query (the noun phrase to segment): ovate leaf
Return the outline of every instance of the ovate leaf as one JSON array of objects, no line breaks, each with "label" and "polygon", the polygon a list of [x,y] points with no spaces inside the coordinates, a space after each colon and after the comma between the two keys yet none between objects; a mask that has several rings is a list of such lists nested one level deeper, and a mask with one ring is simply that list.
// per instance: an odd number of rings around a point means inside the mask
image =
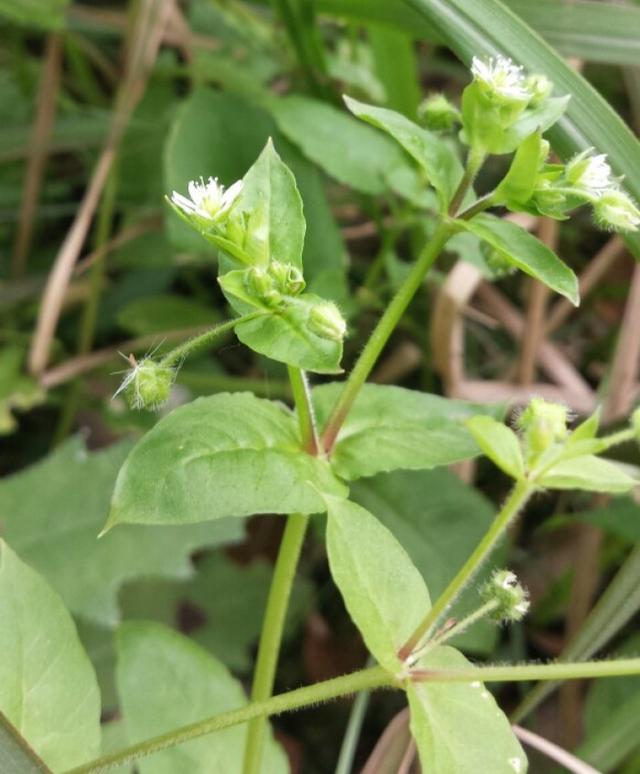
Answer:
[{"label": "ovate leaf", "polygon": [[179,524],[260,513],[323,512],[324,505],[318,491],[343,496],[345,489],[332,474],[326,462],[301,451],[296,417],[282,405],[246,393],[221,393],[207,398],[201,398],[176,410],[160,421],[134,448],[120,471],[113,496],[109,526],[124,522],[156,524]]},{"label": "ovate leaf", "polygon": [[462,165],[452,149],[435,134],[419,126],[401,114],[388,109],[365,104],[346,96],[345,102],[350,111],[356,116],[389,134],[425,171],[429,181],[438,193],[441,210],[445,213],[463,172]]},{"label": "ovate leaf", "polygon": [[95,757],[100,751],[100,696],[94,671],[80,643],[72,619],[58,596],[35,571],[22,562],[4,542],[0,541],[0,700],[0,710],[50,768],[63,771]]},{"label": "ovate leaf", "polygon": [[129,441],[116,444],[100,452],[88,453],[82,440],[74,438],[58,448],[41,462],[20,473],[0,482],[0,525],[6,538],[25,560],[46,578],[72,612],[104,625],[114,625],[119,617],[117,594],[123,583],[140,576],[185,578],[193,574],[189,556],[194,549],[241,540],[243,533],[242,525],[233,520],[222,521],[214,525],[194,525],[184,528],[128,526],[98,539],[98,535],[104,524],[118,471],[133,446]]},{"label": "ovate leaf", "polygon": [[592,455],[587,455],[561,461],[537,481],[541,486],[553,489],[577,489],[587,491],[614,493],[624,493],[629,491],[640,483],[627,474],[616,464]]},{"label": "ovate leaf", "polygon": [[513,430],[504,424],[486,416],[477,416],[468,420],[466,424],[473,437],[487,457],[491,459],[496,466],[515,479],[520,479],[524,474],[524,465],[520,443],[518,437]]},{"label": "ovate leaf", "polygon": [[[411,717],[411,730],[414,737],[423,771],[441,774],[477,774],[484,772],[495,774],[524,774],[527,770],[527,759],[511,728],[509,721],[480,681],[469,683],[427,681],[418,683],[409,683],[407,688]],[[419,669],[454,669],[467,668],[471,665],[459,651],[447,646],[431,650],[419,663]]]},{"label": "ovate leaf", "polygon": [[496,189],[494,198],[498,202],[506,202],[508,206],[513,205],[517,207],[526,203],[531,197],[534,191],[537,175],[541,161],[541,150],[542,138],[540,132],[533,132],[518,148],[507,173]]},{"label": "ovate leaf", "polygon": [[328,514],[327,537],[327,548],[332,576],[341,592],[350,615],[361,633],[369,650],[384,667],[396,673],[402,666],[396,654],[428,612],[431,605],[428,591],[423,579],[406,552],[388,529],[362,507],[350,501],[331,497],[327,499]]},{"label": "ovate leaf", "polygon": [[51,774],[51,771],[37,755],[25,740],[0,711],[0,771],[9,772],[13,774]]},{"label": "ovate leaf", "polygon": [[[148,622],[132,622],[121,625],[117,635],[117,681],[126,732],[131,744],[242,706],[247,702],[241,685],[220,662],[186,637],[160,624]],[[176,774],[181,771],[190,774],[205,774],[241,771],[247,726],[238,725],[171,748],[137,762],[141,774]],[[261,770],[262,774],[285,774],[288,770],[285,756],[271,736],[266,742]]]},{"label": "ovate leaf", "polygon": [[309,316],[312,308],[323,300],[310,293],[306,293],[300,296],[287,298],[284,308],[248,321],[239,323],[235,329],[238,339],[255,351],[272,359],[300,368],[318,373],[338,373],[342,371],[340,364],[343,348],[342,342],[317,335],[309,323]]},{"label": "ovate leaf", "polygon": [[[481,452],[464,422],[482,411],[500,417],[505,409],[502,405],[478,405],[399,387],[364,384],[339,433],[331,455],[332,466],[338,475],[350,480],[400,468],[409,469],[423,469],[446,465],[476,456]],[[342,388],[341,384],[333,383],[313,389],[313,397],[320,425],[325,422]]]},{"label": "ovate leaf", "polygon": [[473,233],[498,250],[504,259],[526,273],[542,282],[555,291],[566,297],[575,305],[579,305],[579,295],[577,278],[573,272],[553,251],[524,229],[514,223],[486,213],[482,213],[467,221],[457,221],[460,227]]}]

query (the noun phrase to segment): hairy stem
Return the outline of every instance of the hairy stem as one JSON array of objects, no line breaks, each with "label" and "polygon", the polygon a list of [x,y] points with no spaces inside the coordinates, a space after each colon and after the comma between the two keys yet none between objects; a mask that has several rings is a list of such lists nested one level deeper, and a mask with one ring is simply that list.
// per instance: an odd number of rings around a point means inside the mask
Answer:
[{"label": "hairy stem", "polygon": [[316,704],[364,690],[397,686],[394,678],[381,667],[377,666],[344,676],[305,687],[258,702],[253,702],[237,709],[187,725],[139,743],[112,754],[106,755],[68,771],[66,774],[95,774],[139,759],[160,751],[208,734],[247,722],[260,717],[264,718]]},{"label": "hairy stem", "polygon": [[349,376],[335,405],[323,432],[322,443],[325,450],[330,451],[341,427],[351,407],[393,331],[403,315],[425,277],[453,232],[452,227],[448,222],[441,222],[430,240],[421,253],[413,267],[380,319]]},{"label": "hairy stem", "polygon": [[288,371],[295,405],[299,420],[302,443],[306,451],[314,456],[318,454],[320,447],[317,431],[317,424],[308,381],[305,371],[288,365]]},{"label": "hairy stem", "polygon": [[472,185],[486,158],[486,153],[476,148],[470,148],[465,171],[455,192],[451,200],[448,211],[449,215],[455,217],[468,191]]},{"label": "hairy stem", "polygon": [[533,485],[527,481],[517,481],[505,504],[497,515],[492,524],[465,563],[441,595],[436,601],[426,616],[399,652],[399,657],[403,660],[407,659],[424,637],[428,635],[433,626],[450,605],[454,602],[465,587],[472,579],[493,549],[510,522],[525,505],[533,490]]}]

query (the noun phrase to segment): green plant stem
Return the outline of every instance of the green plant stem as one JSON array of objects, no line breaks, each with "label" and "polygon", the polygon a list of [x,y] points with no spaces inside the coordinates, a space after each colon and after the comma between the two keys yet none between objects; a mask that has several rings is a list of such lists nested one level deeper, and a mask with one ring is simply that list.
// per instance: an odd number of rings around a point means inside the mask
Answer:
[{"label": "green plant stem", "polygon": [[317,455],[320,448],[317,432],[317,424],[307,377],[304,371],[296,367],[288,366],[289,377],[295,405],[299,421],[302,443],[306,451],[313,455]]},{"label": "green plant stem", "polygon": [[469,220],[477,214],[486,210],[495,205],[495,202],[493,198],[493,193],[489,193],[479,199],[473,204],[461,212],[457,216],[457,220]]},{"label": "green plant stem", "polygon": [[406,310],[425,277],[453,232],[451,225],[447,220],[439,223],[431,239],[422,251],[405,280],[388,306],[371,335],[341,392],[324,429],[322,439],[323,448],[329,452],[351,407],[393,331]]},{"label": "green plant stem", "polygon": [[[360,734],[364,721],[370,698],[370,690],[359,692],[353,703],[341,747],[334,774],[351,774],[352,769]],[[366,666],[370,667],[376,662],[370,655]]]},{"label": "green plant stem", "polygon": [[486,158],[486,153],[478,148],[471,147],[467,161],[466,168],[458,186],[452,198],[449,206],[448,213],[452,217],[457,216],[460,207],[469,189],[470,189]]},{"label": "green plant stem", "polygon": [[515,682],[537,680],[558,680],[620,677],[640,674],[640,658],[630,658],[604,661],[514,665],[473,667],[456,670],[413,670],[410,675],[414,681],[421,682],[435,681],[440,682],[470,682],[474,681],[489,682]]},{"label": "green plant stem", "polygon": [[362,691],[386,687],[399,687],[393,677],[381,667],[378,666],[305,687],[258,702],[253,702],[237,709],[182,727],[131,746],[118,752],[101,757],[66,772],[66,774],[95,774],[123,764],[129,763],[167,748],[192,740],[196,738],[259,718],[263,718],[298,709]]},{"label": "green plant stem", "polygon": [[433,626],[449,606],[454,602],[465,587],[472,579],[491,552],[499,539],[511,521],[524,506],[534,489],[533,484],[526,480],[517,481],[504,505],[497,515],[492,524],[465,563],[452,580],[406,643],[399,651],[400,660],[406,660],[430,631]]},{"label": "green plant stem", "polygon": [[256,311],[220,324],[201,334],[191,338],[179,345],[162,357],[159,363],[162,366],[170,367],[175,365],[192,353],[198,350],[209,346],[211,342],[220,336],[231,330],[240,323],[249,321],[266,313],[262,312],[263,311]]},{"label": "green plant stem", "polygon": [[430,647],[443,644],[454,637],[461,634],[478,621],[495,611],[500,603],[495,599],[491,599],[469,615],[459,621],[454,625],[434,637],[429,644]]},{"label": "green plant stem", "polygon": [[[288,516],[273,574],[260,638],[251,694],[252,702],[262,702],[267,700],[272,693],[286,615],[297,566],[309,520],[309,515],[295,513]],[[257,715],[249,724],[245,748],[243,767],[244,774],[256,774],[260,771],[266,723],[266,715]]]}]

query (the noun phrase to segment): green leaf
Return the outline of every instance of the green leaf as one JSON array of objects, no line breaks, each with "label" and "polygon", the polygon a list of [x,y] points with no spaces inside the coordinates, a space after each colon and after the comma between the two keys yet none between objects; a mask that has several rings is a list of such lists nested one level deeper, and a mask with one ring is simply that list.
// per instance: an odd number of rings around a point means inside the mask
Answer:
[{"label": "green leaf", "polygon": [[595,439],[599,429],[601,414],[599,406],[591,415],[577,426],[571,433],[568,440],[568,445],[572,445],[579,441],[590,440]]},{"label": "green leaf", "polygon": [[417,178],[416,170],[405,154],[396,144],[379,132],[360,123],[347,114],[328,104],[307,97],[292,96],[270,101],[268,106],[283,134],[302,150],[304,154],[334,178],[365,194],[381,194],[389,189],[388,181],[392,175],[401,172],[411,178]]},{"label": "green leaf", "polygon": [[27,742],[0,711],[0,771],[6,772],[10,774],[51,774],[51,771],[35,753]]},{"label": "green leaf", "polygon": [[[411,717],[411,731],[415,739],[422,768],[426,772],[441,774],[478,774],[484,772],[495,774],[524,774],[527,770],[527,759],[511,728],[509,721],[496,703],[492,695],[480,681],[468,683],[426,682],[408,683],[407,688]],[[418,664],[419,669],[452,669],[467,668],[471,665],[458,650],[446,646],[433,649]]]},{"label": "green leaf", "polygon": [[582,522],[595,525],[610,534],[634,544],[640,542],[640,506],[630,497],[613,499],[603,507],[571,514],[571,519],[576,519]]},{"label": "green leaf", "polygon": [[[481,452],[465,425],[465,420],[483,411],[501,417],[504,409],[502,405],[477,405],[394,386],[364,384],[339,433],[331,455],[332,468],[340,476],[350,480],[400,468],[421,469],[437,467],[477,456]],[[313,397],[319,423],[325,422],[342,388],[341,383],[331,383],[313,389]]]},{"label": "green leaf", "polygon": [[[148,622],[130,622],[122,625],[117,632],[117,681],[125,727],[131,744],[242,706],[247,702],[241,685],[220,662],[186,637],[159,624]],[[142,758],[137,765],[142,774],[175,774],[181,772],[204,774],[241,771],[247,727],[245,723],[162,751],[149,758]],[[270,736],[266,741],[261,772],[265,774],[285,774],[288,770],[286,759],[280,748]]]},{"label": "green leaf", "polygon": [[0,700],[0,710],[52,770],[65,770],[96,757],[100,748],[100,696],[93,668],[79,641],[73,621],[56,593],[2,541],[0,541]]},{"label": "green leaf", "polygon": [[134,335],[145,335],[183,328],[213,325],[221,319],[216,310],[196,301],[185,297],[172,294],[161,294],[136,299],[126,304],[117,312],[116,319],[119,326]]},{"label": "green leaf", "polygon": [[342,342],[317,335],[309,324],[309,316],[313,307],[323,300],[309,292],[297,297],[287,297],[284,307],[266,315],[236,325],[235,329],[238,339],[253,350],[270,358],[302,369],[319,373],[335,374],[342,371],[340,364],[342,357],[343,346]]},{"label": "green leaf", "polygon": [[394,673],[401,669],[402,663],[396,654],[431,608],[429,593],[422,577],[403,548],[388,529],[366,510],[353,502],[327,496],[328,521],[327,528],[327,549],[332,576],[341,592],[350,615],[362,635],[369,650],[382,666]]},{"label": "green leaf", "polygon": [[13,415],[13,411],[23,411],[41,403],[45,400],[46,395],[35,379],[22,374],[22,367],[25,356],[25,347],[10,344],[0,351],[0,436],[11,433],[17,428],[17,423]]},{"label": "green leaf", "polygon": [[324,504],[318,491],[343,496],[345,489],[332,474],[326,461],[301,452],[297,422],[292,412],[277,403],[258,398],[248,393],[219,393],[178,408],[159,422],[133,449],[119,473],[113,497],[108,527],[121,523],[183,524],[232,516],[245,516],[261,513],[324,512]]},{"label": "green leaf", "polygon": [[[395,471],[355,482],[351,488],[351,497],[370,512],[388,528],[405,549],[424,578],[431,595],[435,599],[441,594],[471,553],[493,521],[495,514],[494,506],[477,490],[465,484],[454,474],[443,468],[429,471]],[[479,602],[477,590],[496,567],[504,566],[505,552],[502,546],[494,551],[472,584],[464,591],[460,600],[452,609],[451,616],[458,619],[477,609]],[[489,622],[480,622],[452,643],[478,653],[489,653],[496,641],[497,627]]]},{"label": "green leaf", "polygon": [[[305,228],[305,222],[302,210],[302,201],[292,173],[275,150],[273,143],[270,138],[259,157],[244,176],[242,189],[231,210],[226,222],[228,231],[237,228],[240,233],[246,233],[246,239],[240,246],[253,265],[266,266],[274,259],[294,265],[301,270]],[[223,240],[219,245],[226,250],[226,244]]]},{"label": "green leaf", "polygon": [[102,451],[88,454],[81,438],[74,438],[58,448],[40,463],[0,482],[0,517],[4,536],[26,561],[45,577],[72,612],[104,625],[114,625],[119,619],[117,596],[122,584],[139,576],[185,578],[193,573],[189,557],[195,548],[238,541],[243,537],[243,526],[231,519],[214,525],[195,525],[179,531],[169,528],[129,526],[98,539],[98,534],[104,524],[118,471],[131,449],[130,441],[116,444]]},{"label": "green leaf", "polygon": [[374,62],[375,72],[385,90],[387,107],[405,114],[409,117],[415,117],[421,97],[421,86],[418,79],[419,71],[416,53],[413,42],[408,35],[379,25],[370,25],[367,30]]},{"label": "green leaf", "polygon": [[516,480],[521,479],[524,474],[524,463],[519,439],[515,432],[504,424],[486,416],[475,416],[466,422],[467,427],[485,455],[491,459],[495,465]]},{"label": "green leaf", "polygon": [[529,275],[539,280],[571,301],[576,307],[579,303],[578,281],[572,270],[556,256],[554,252],[524,229],[514,223],[486,213],[482,213],[467,221],[459,220],[455,222],[462,228],[478,236],[500,252],[504,259]]},{"label": "green leaf", "polygon": [[404,149],[425,171],[430,182],[438,193],[441,211],[445,212],[463,173],[462,165],[452,149],[436,135],[421,127],[395,111],[362,103],[349,97],[344,97],[345,102],[350,111],[359,118],[384,131],[400,144]]},{"label": "green leaf", "polygon": [[65,10],[70,0],[0,0],[0,17],[4,17],[10,22],[19,24],[29,27],[50,30],[58,30],[64,28],[65,18]]},{"label": "green leaf", "polygon": [[592,455],[586,455],[560,461],[549,471],[536,481],[542,486],[553,489],[563,489],[613,493],[624,493],[629,491],[640,483],[628,475],[616,464]]},{"label": "green leaf", "polygon": [[507,174],[495,190],[495,202],[504,202],[509,206],[513,204],[521,205],[527,202],[533,194],[540,163],[542,137],[540,133],[534,132],[518,147]]}]

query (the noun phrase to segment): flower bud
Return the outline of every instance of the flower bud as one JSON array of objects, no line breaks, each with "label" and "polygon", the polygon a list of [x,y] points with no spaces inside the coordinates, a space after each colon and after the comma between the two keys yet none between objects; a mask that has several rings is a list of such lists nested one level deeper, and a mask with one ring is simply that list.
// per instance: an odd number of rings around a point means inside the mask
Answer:
[{"label": "flower bud", "polygon": [[133,366],[128,372],[122,384],[114,396],[123,393],[130,408],[135,409],[158,409],[169,399],[176,372],[173,367],[165,366],[149,358],[144,358],[139,363],[130,355],[130,360]]},{"label": "flower bud", "polygon": [[565,168],[565,177],[568,184],[593,196],[600,196],[615,184],[610,166],[607,162],[605,154],[593,155],[593,148],[589,148],[570,159]]},{"label": "flower bud", "polygon": [[247,294],[252,298],[260,301],[270,307],[277,307],[282,301],[282,296],[277,287],[272,276],[263,268],[254,266],[248,269],[245,274],[244,283]]},{"label": "flower bud", "polygon": [[604,227],[617,231],[629,231],[636,230],[640,224],[640,211],[631,197],[621,190],[612,189],[604,192],[594,204],[594,211],[597,222]]},{"label": "flower bud", "polygon": [[551,82],[545,75],[539,74],[532,74],[525,79],[525,88],[532,94],[530,104],[533,106],[537,106],[550,96],[554,85]]},{"label": "flower bud", "polygon": [[433,93],[426,98],[418,107],[418,116],[426,127],[432,130],[447,130],[452,128],[457,124],[461,122],[461,116],[459,111],[447,98],[444,94],[438,93]]},{"label": "flower bud", "polygon": [[496,279],[506,276],[515,272],[516,268],[513,263],[509,258],[507,253],[497,248],[486,245],[483,243],[481,247],[487,265]]},{"label": "flower bud", "polygon": [[518,426],[522,432],[526,456],[529,461],[533,461],[555,443],[563,442],[568,436],[567,422],[568,418],[567,408],[563,405],[550,402],[538,397],[533,397],[518,419]]},{"label": "flower bud", "polygon": [[308,321],[310,330],[318,336],[335,341],[342,341],[346,333],[346,323],[335,303],[323,301],[312,307],[309,313]]},{"label": "flower bud", "polygon": [[298,268],[289,263],[284,263],[275,260],[270,263],[267,271],[269,275],[273,280],[278,290],[285,295],[298,295],[303,291],[306,285],[302,274]]},{"label": "flower bud", "polygon": [[528,593],[522,586],[513,572],[506,570],[496,570],[483,588],[481,593],[483,598],[486,602],[495,601],[497,605],[490,617],[499,622],[506,621],[517,621],[522,619],[529,609]]}]

